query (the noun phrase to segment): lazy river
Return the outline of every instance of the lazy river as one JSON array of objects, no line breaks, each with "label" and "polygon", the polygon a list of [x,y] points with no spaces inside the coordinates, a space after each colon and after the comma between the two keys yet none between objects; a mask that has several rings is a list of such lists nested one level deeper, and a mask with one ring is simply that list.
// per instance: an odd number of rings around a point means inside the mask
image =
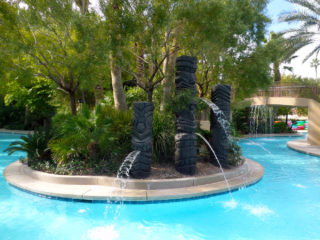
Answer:
[{"label": "lazy river", "polygon": [[265,172],[263,179],[254,185],[239,190],[232,193],[232,198],[228,193],[204,198],[181,201],[162,202],[143,204],[118,204],[103,202],[84,202],[45,198],[19,190],[7,184],[3,176],[3,169],[12,162],[18,160],[23,154],[16,154],[9,156],[2,152],[11,142],[18,139],[20,135],[0,133],[0,239],[92,239],[108,239],[167,240],[230,239],[234,240],[257,239],[320,240],[320,158],[296,152],[287,148],[286,142],[298,137],[272,137],[247,139],[240,142],[243,151],[243,155],[258,162],[264,166]]}]

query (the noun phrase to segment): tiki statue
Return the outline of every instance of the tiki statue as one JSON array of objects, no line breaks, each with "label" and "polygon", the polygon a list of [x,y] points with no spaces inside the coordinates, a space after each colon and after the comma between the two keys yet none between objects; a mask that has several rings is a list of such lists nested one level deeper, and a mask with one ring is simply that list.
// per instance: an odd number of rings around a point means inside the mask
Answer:
[{"label": "tiki statue", "polygon": [[[176,130],[175,141],[176,145],[175,156],[175,164],[177,171],[178,171],[184,174],[193,175],[196,169],[197,151],[197,138],[195,134],[196,130],[196,120],[195,116],[196,110],[196,102],[192,100],[184,109],[176,112]],[[196,94],[196,78],[195,73],[197,66],[197,58],[188,56],[182,56],[177,58],[176,63],[176,77],[175,81],[176,85],[176,95],[180,94],[185,90],[189,90],[194,97]]]},{"label": "tiki statue", "polygon": [[[212,88],[211,97],[212,102],[221,110],[215,111],[211,110],[210,119],[210,143],[217,156],[217,157],[220,162],[222,166],[227,167],[228,165],[229,143],[229,139],[230,105],[230,101],[231,87],[228,85],[223,85],[219,84]],[[212,154],[211,159],[215,164],[217,160]]]},{"label": "tiki statue", "polygon": [[150,174],[152,158],[152,133],[153,111],[153,104],[150,102],[134,102],[133,105],[134,114],[133,117],[132,144],[133,150],[141,151],[134,162],[130,171],[130,176],[134,178],[147,178]]}]

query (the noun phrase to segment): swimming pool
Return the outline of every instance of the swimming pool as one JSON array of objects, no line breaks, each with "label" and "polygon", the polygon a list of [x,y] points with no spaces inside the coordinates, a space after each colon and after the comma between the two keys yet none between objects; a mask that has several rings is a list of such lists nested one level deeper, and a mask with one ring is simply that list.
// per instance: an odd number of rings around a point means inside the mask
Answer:
[{"label": "swimming pool", "polygon": [[0,239],[106,239],[110,240],[119,239],[153,239],[176,239],[233,239],[280,239],[301,240],[320,239],[320,158],[302,154],[286,148],[286,142],[295,138],[291,137],[259,138],[241,141],[244,156],[257,161],[265,167],[265,174],[262,180],[254,185],[232,193],[233,201],[229,194],[225,194],[199,199],[184,201],[147,204],[110,204],[103,202],[90,203],[55,200],[36,196],[19,190],[7,184],[2,175],[5,167],[10,163],[18,159],[22,154],[16,154],[10,157],[1,152],[13,141],[17,139],[18,135],[0,134]]}]

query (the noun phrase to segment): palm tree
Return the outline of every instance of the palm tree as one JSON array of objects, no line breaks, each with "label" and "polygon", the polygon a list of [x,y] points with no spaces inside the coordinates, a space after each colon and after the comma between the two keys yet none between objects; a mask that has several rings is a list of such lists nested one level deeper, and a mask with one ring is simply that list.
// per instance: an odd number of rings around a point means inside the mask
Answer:
[{"label": "palm tree", "polygon": [[[296,10],[283,14],[280,18],[281,22],[294,23],[298,27],[288,30],[281,34],[288,34],[288,41],[292,42],[299,43],[300,49],[306,46],[317,42],[316,36],[320,35],[320,1],[302,0],[287,0],[290,2],[300,7]],[[315,48],[310,52],[307,55],[302,62],[305,62],[312,56],[319,53],[320,49],[320,44],[317,44]]]},{"label": "palm tree", "polygon": [[317,71],[319,64],[320,66],[320,61],[316,58],[314,58],[311,62],[310,66],[315,69],[316,77],[316,81],[317,79]]},{"label": "palm tree", "polygon": [[[273,72],[274,82],[281,82],[280,65],[284,63],[289,63],[290,65],[291,60],[297,57],[294,53],[301,48],[300,43],[294,41],[290,41],[284,38],[281,33],[275,33],[271,32],[269,40],[267,44],[269,48],[270,57],[273,64]],[[288,66],[284,66],[284,68],[290,71],[293,70]]]}]

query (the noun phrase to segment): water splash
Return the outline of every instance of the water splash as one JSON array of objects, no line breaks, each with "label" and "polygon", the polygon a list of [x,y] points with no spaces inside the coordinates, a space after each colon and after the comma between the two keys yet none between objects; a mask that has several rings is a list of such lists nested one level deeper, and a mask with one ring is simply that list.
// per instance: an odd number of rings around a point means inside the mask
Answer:
[{"label": "water splash", "polygon": [[100,240],[106,239],[113,240],[118,239],[120,235],[118,231],[115,230],[115,226],[113,225],[109,225],[105,226],[102,226],[89,229],[88,234],[88,239]]},{"label": "water splash", "polygon": [[273,129],[274,115],[273,109],[274,108],[263,105],[255,105],[250,107],[250,128],[249,133],[257,135],[259,133],[265,133],[265,134],[269,133],[273,133]]},{"label": "water splash", "polygon": [[117,178],[129,178],[130,171],[132,167],[134,162],[140,153],[140,151],[131,151],[133,152],[129,153],[121,165],[117,173]]},{"label": "water splash", "polygon": [[261,205],[253,206],[255,205],[245,204],[243,207],[243,209],[249,211],[249,213],[257,217],[261,217],[260,218],[265,216],[274,214],[274,211],[267,207],[268,206]]},{"label": "water splash", "polygon": [[224,202],[223,201],[223,206],[224,208],[233,209],[237,208],[238,204],[238,202],[233,199],[232,200]]},{"label": "water splash", "polygon": [[[130,175],[130,171],[136,159],[140,153],[140,151],[132,151],[132,152],[128,154],[124,161],[122,163],[118,171],[115,179],[112,184],[111,193],[110,191],[110,196],[113,196],[114,191],[118,188],[118,184],[117,184],[119,181],[120,185],[119,183],[121,190],[126,189],[127,183],[127,179],[128,179]],[[114,215],[118,216],[120,209],[124,199],[124,195],[118,196],[120,197],[115,198],[115,200],[120,202],[119,206],[118,204]],[[112,199],[109,199],[107,203],[111,203]]]},{"label": "water splash", "polygon": [[223,175],[224,179],[224,180],[226,183],[228,191],[232,199],[233,199],[233,197],[231,193],[231,189],[228,181],[226,177],[225,173],[221,164],[215,152],[210,144],[201,134],[197,133],[195,134],[198,135],[207,145],[213,154],[217,161],[220,169]]},{"label": "water splash", "polygon": [[225,134],[228,139],[229,137],[229,133],[230,123],[227,119],[223,111],[219,109],[219,108],[216,104],[209,100],[205,98],[199,98],[205,103],[206,103],[213,112],[216,117],[218,122],[223,129]]},{"label": "water splash", "polygon": [[244,139],[242,140],[247,141],[251,143],[250,145],[254,145],[259,147],[263,150],[269,154],[273,156],[274,154],[263,146],[263,145],[253,141],[249,139]]}]

